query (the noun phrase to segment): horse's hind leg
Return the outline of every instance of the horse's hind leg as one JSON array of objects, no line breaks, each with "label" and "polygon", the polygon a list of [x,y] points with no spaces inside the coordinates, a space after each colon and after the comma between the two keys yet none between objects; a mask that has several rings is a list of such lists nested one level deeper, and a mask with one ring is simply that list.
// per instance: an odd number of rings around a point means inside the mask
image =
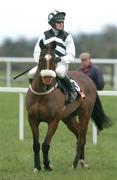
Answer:
[{"label": "horse's hind leg", "polygon": [[63,120],[62,120],[68,128],[76,137],[78,140],[79,130],[79,124],[76,117],[72,118],[71,120],[71,118],[67,118]]},{"label": "horse's hind leg", "polygon": [[77,140],[76,154],[73,162],[73,167],[75,170],[77,166],[79,161],[80,161],[80,163],[82,167],[86,167],[84,153],[84,148],[86,140],[86,134],[87,130],[82,131],[81,129],[83,128],[82,123],[81,124],[79,120],[79,122],[77,121],[77,117],[73,117],[75,118],[69,119],[70,118],[63,120],[63,121],[74,135],[76,136]]},{"label": "horse's hind leg", "polygon": [[86,167],[87,169],[88,165],[88,164],[85,163],[84,146],[85,148],[86,140],[86,135],[88,127],[89,118],[86,117],[88,116],[83,115],[83,117],[79,117],[79,135],[78,139],[77,144],[76,154],[73,162],[73,167],[75,170],[79,161],[81,165],[81,167],[85,168],[83,167]]},{"label": "horse's hind leg", "polygon": [[80,131],[79,126],[79,122],[77,121],[77,117],[71,118],[67,117],[69,118],[67,118],[63,120],[62,120],[67,126],[70,131],[75,135],[77,140],[76,155],[75,160],[73,164],[73,168],[75,169],[77,167],[78,161],[80,158],[79,159],[78,148],[78,139]]},{"label": "horse's hind leg", "polygon": [[40,125],[35,121],[33,120],[35,119],[31,120],[33,119],[29,116],[28,118],[30,126],[32,131],[33,137],[33,145],[34,159],[34,172],[41,170],[40,157],[40,153],[39,155],[40,150],[39,135],[38,125]]}]

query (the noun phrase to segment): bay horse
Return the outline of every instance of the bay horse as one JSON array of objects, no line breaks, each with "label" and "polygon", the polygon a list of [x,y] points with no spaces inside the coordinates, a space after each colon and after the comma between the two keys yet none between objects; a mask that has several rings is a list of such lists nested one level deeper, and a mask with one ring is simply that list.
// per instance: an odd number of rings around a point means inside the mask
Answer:
[{"label": "bay horse", "polygon": [[[62,120],[68,128],[75,136],[77,141],[76,146],[76,152],[74,160],[72,165],[73,169],[77,168],[78,163],[80,163],[82,167],[86,167],[87,165],[85,161],[84,149],[86,141],[86,136],[90,117],[92,117],[99,130],[102,130],[105,124],[108,124],[108,120],[105,115],[101,117],[101,114],[104,114],[103,109],[99,109],[99,114],[95,108],[96,100],[98,96],[96,90],[96,88],[92,80],[87,77],[86,75],[81,72],[75,71],[71,71],[68,73],[70,77],[76,81],[79,85],[87,97],[84,100],[80,95],[71,103],[65,106],[65,96],[62,91],[58,87],[56,79],[55,66],[56,66],[55,61],[55,55],[54,50],[56,46],[55,42],[49,43],[48,45],[44,45],[43,41],[40,41],[40,45],[41,51],[38,65],[37,70],[31,85],[29,87],[26,97],[26,108],[28,116],[28,120],[30,127],[32,131],[33,139],[34,163],[34,172],[41,170],[40,153],[39,132],[39,124],[42,122],[46,122],[48,125],[48,127],[44,141],[42,145],[43,162],[45,170],[51,171],[53,168],[50,162],[49,158],[49,154],[50,144],[53,136],[59,124],[60,120]],[[78,115],[79,120],[76,119]]]}]

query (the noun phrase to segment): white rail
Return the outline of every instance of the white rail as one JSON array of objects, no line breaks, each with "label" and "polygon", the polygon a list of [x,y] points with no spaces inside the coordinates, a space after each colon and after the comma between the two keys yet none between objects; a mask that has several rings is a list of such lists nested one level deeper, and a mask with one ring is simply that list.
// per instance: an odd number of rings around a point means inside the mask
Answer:
[{"label": "white rail", "polygon": [[23,88],[11,87],[0,87],[0,92],[7,93],[18,93],[19,95],[19,140],[23,140],[24,138],[24,93],[28,92],[27,91],[27,88]]},{"label": "white rail", "polygon": [[[5,62],[6,64],[6,86],[9,87],[11,86],[11,71],[12,67],[11,64],[14,63],[34,63],[35,65],[34,59],[30,57],[20,57],[22,58],[18,57],[0,57],[0,62]],[[107,59],[99,58],[101,59],[92,58],[92,62],[96,64],[103,64],[114,65],[113,74],[114,74],[113,77],[114,90],[117,90],[117,77],[116,79],[117,75],[117,59]],[[80,63],[80,61],[77,57],[75,60],[75,63]]]},{"label": "white rail", "polygon": [[[28,89],[26,88],[9,87],[0,87],[0,92],[7,93],[19,93],[19,140],[23,140],[24,138],[24,93],[26,93]],[[117,91],[98,91],[98,94],[101,96],[117,96]],[[93,134],[92,139],[93,137],[93,144],[97,144],[97,129],[94,123],[93,124],[93,128],[92,130]]]}]

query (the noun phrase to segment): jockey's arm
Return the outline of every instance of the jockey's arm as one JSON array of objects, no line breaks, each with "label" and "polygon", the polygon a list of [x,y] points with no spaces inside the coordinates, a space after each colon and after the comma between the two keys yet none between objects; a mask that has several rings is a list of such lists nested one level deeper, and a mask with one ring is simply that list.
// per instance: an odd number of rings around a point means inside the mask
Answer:
[{"label": "jockey's arm", "polygon": [[41,50],[39,45],[40,41],[40,40],[45,38],[44,35],[41,36],[40,37],[37,41],[36,46],[35,44],[33,56],[34,60],[38,63],[39,62],[39,58]]},{"label": "jockey's arm", "polygon": [[73,39],[71,35],[70,33],[66,39],[65,43],[66,47],[66,55],[61,57],[62,62],[69,63],[71,63],[75,61],[75,47]]}]

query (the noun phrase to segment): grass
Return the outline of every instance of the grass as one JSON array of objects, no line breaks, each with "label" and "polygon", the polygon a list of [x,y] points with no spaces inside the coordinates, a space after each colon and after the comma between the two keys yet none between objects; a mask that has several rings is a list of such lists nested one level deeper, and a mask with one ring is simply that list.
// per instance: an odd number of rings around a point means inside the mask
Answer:
[{"label": "grass", "polygon": [[[116,180],[117,174],[117,142],[116,144],[117,135],[116,131],[117,127],[117,113],[116,109],[117,105],[117,97],[101,97],[102,102],[106,113],[113,119],[113,125],[112,127],[101,132],[98,138],[98,144],[93,146],[92,141],[92,124],[90,120],[87,136],[87,142],[85,150],[86,158],[89,164],[90,168],[85,170],[78,166],[77,170],[73,171],[71,168],[72,163],[75,153],[75,138],[62,122],[60,122],[59,126],[53,138],[51,145],[50,154],[50,158],[55,170],[51,172],[45,172],[42,168],[42,171],[36,174],[33,173],[33,162],[32,139],[32,135],[27,120],[27,115],[25,111],[25,136],[24,141],[19,141],[18,136],[18,94],[9,94],[1,93],[0,96],[0,180],[20,180],[18,179],[27,180],[39,179],[44,180],[58,180],[62,179],[67,180],[100,180]],[[40,142],[42,143],[44,139],[47,127],[43,122],[40,127]],[[42,161],[42,155],[41,158]]]}]

